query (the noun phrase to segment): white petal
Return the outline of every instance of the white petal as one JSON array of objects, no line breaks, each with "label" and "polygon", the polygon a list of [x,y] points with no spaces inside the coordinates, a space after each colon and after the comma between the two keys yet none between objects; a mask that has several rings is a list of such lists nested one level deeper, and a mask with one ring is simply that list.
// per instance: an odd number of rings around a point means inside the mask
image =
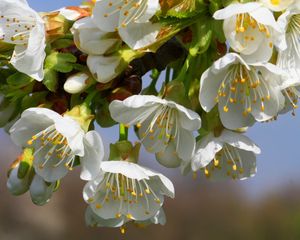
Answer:
[{"label": "white petal", "polygon": [[201,168],[206,167],[215,157],[216,153],[220,151],[221,150],[223,146],[223,142],[219,138],[215,138],[212,133],[210,133],[198,142],[197,143],[195,153],[193,157],[192,156],[191,166],[193,171],[197,171]]},{"label": "white petal", "polygon": [[95,178],[96,176],[100,171],[100,165],[104,158],[104,147],[103,142],[99,134],[95,131],[90,131],[85,135],[84,140],[85,153],[83,157],[81,157],[81,165],[82,169],[80,177],[84,180],[90,180]]},{"label": "white petal", "polygon": [[[93,10],[92,20],[97,27],[103,31],[108,32],[114,32],[118,26],[119,22],[119,17],[120,11],[115,7],[110,7],[111,0],[100,0],[102,1],[97,1]],[[110,16],[106,17],[106,15],[107,14]]]},{"label": "white petal", "polygon": [[178,128],[178,132],[176,138],[176,150],[179,158],[180,158],[185,161],[191,159],[192,156],[195,149],[195,138],[192,133],[192,132],[186,130],[182,128]]},{"label": "white petal", "polygon": [[184,107],[183,106],[171,101],[168,101],[168,106],[175,108],[178,110],[179,121],[181,126],[182,127],[187,130],[194,131],[198,130],[201,126],[201,120],[199,115],[195,112],[191,110]]},{"label": "white petal", "polygon": [[244,127],[251,126],[256,122],[251,114],[246,115],[246,116],[243,114],[245,110],[243,105],[240,103],[228,103],[227,106],[229,110],[228,112],[224,112],[224,106],[227,104],[223,101],[220,101],[218,106],[219,110],[220,118],[223,125],[227,128],[233,130]]},{"label": "white petal", "polygon": [[235,3],[231,4],[225,8],[217,11],[214,13],[213,17],[218,20],[222,20],[233,16],[238,14],[247,13],[251,11],[255,11],[257,9],[261,7],[261,4],[254,2],[250,2],[245,4],[239,3]]},{"label": "white petal", "polygon": [[96,227],[94,226],[101,227],[111,227],[115,228],[116,227],[120,227],[125,223],[125,219],[124,218],[120,218],[104,219],[100,217],[95,213],[94,212],[91,207],[87,207],[85,214],[85,218],[86,224],[87,226]]},{"label": "white petal", "polygon": [[112,34],[109,35],[107,32],[103,32],[98,28],[96,26],[93,22],[90,17],[87,17],[76,21],[71,30],[74,36],[74,40],[77,47],[82,51],[88,54],[95,55],[100,55],[104,54],[111,48],[121,40],[116,39],[116,35],[114,39]]},{"label": "white petal", "polygon": [[84,134],[85,134],[83,130],[80,126],[78,122],[67,116],[66,116],[62,118],[56,119],[55,123],[55,127],[57,131],[67,138],[67,140],[68,144],[71,149],[73,154],[82,157],[84,154],[84,147],[83,142]]},{"label": "white petal", "polygon": [[139,180],[137,181],[144,179],[149,179],[149,177],[145,172],[143,168],[143,167],[133,163],[122,161],[105,161],[101,163],[101,168],[104,172],[117,173],[121,174],[129,178]]},{"label": "white petal", "polygon": [[130,24],[124,28],[124,27],[119,28],[119,33],[123,41],[131,48],[135,50],[139,49],[144,48],[156,42],[158,34],[161,28],[161,24],[153,24],[150,22],[146,22],[148,23],[134,23]]},{"label": "white petal", "polygon": [[98,82],[102,83],[106,83],[112,80],[120,74],[118,67],[121,63],[121,58],[118,56],[97,56],[89,55],[87,59],[87,65],[89,69],[94,76],[97,80]]},{"label": "white petal", "polygon": [[61,118],[61,116],[53,111],[52,111],[48,109],[40,108],[32,108],[25,110],[22,114],[20,119],[11,127],[10,131],[10,135],[14,143],[19,146],[25,147],[27,146],[27,142],[31,139],[31,137],[52,125],[57,118]]},{"label": "white petal", "polygon": [[176,168],[180,166],[182,160],[179,158],[176,152],[176,148],[174,143],[172,142],[173,143],[169,143],[167,147],[166,147],[164,151],[156,153],[156,160],[162,165],[169,168]]},{"label": "white petal", "polygon": [[254,143],[246,136],[242,134],[230,131],[225,129],[222,133],[220,137],[220,140],[232,146],[246,151],[250,151],[256,154],[260,154],[261,152],[260,148]]},{"label": "white petal", "polygon": [[137,124],[142,118],[146,118],[152,114],[161,105],[157,104],[162,100],[154,96],[149,96],[135,95],[128,98],[123,101],[115,100],[109,105],[109,109],[111,114],[111,117],[116,121],[121,123],[130,124]]}]

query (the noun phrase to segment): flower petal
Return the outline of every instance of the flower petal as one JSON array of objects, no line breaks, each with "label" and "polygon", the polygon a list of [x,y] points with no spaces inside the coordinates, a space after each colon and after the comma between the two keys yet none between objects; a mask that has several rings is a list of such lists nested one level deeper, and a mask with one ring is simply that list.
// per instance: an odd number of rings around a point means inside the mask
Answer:
[{"label": "flower petal", "polygon": [[84,150],[85,152],[83,157],[81,157],[81,165],[82,169],[80,177],[84,180],[91,180],[95,178],[96,176],[100,171],[100,165],[104,158],[104,147],[103,142],[99,134],[95,131],[90,131],[85,135],[83,140],[84,142]]}]

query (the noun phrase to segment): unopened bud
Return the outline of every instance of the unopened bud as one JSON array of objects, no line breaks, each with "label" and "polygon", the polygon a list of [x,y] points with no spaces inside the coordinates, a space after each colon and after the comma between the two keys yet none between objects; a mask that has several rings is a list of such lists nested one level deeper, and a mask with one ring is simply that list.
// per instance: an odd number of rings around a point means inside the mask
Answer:
[{"label": "unopened bud", "polygon": [[44,205],[49,202],[50,199],[55,189],[56,183],[49,183],[49,184],[44,181],[43,178],[38,175],[35,175],[29,189],[31,197],[33,203],[40,206]]},{"label": "unopened bud", "polygon": [[14,167],[16,168],[11,169],[9,175],[7,183],[7,187],[10,193],[17,196],[20,195],[21,195],[28,191],[29,187],[29,175],[27,175],[23,178],[19,178],[18,173],[20,164],[18,162],[17,166]]},{"label": "unopened bud", "polygon": [[64,85],[64,90],[69,93],[71,94],[75,94],[83,92],[90,84],[93,80],[85,73],[77,73],[77,74],[70,76],[66,81]]}]

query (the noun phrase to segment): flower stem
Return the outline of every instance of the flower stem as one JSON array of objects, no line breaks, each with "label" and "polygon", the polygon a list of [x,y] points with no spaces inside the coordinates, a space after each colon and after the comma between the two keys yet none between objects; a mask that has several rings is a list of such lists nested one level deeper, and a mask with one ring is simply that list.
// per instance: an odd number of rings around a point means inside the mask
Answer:
[{"label": "flower stem", "polygon": [[97,95],[98,91],[96,88],[95,90],[91,91],[88,95],[84,101],[84,103],[88,108],[96,95]]},{"label": "flower stem", "polygon": [[166,69],[165,84],[167,85],[168,84],[170,80],[171,69],[172,68],[168,67]]},{"label": "flower stem", "polygon": [[124,141],[128,140],[128,129],[124,124],[120,124],[119,127],[119,133],[120,131],[119,136],[119,141]]}]

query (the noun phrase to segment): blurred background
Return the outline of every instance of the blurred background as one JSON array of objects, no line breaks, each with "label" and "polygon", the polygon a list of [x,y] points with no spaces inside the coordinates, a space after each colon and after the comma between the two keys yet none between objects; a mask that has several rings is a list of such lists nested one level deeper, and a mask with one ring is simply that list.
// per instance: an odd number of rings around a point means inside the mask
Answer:
[{"label": "blurred background", "polygon": [[[0,240],[31,240],[100,239],[132,239],[197,240],[201,239],[210,240],[218,239],[233,240],[237,239],[288,240],[300,239],[300,127],[300,120],[296,113],[296,117],[288,114],[271,123],[257,124],[246,134],[261,147],[262,153],[257,159],[258,171],[256,177],[245,181],[211,182],[202,177],[193,180],[191,176],[182,177],[178,170],[169,170],[158,165],[152,156],[144,152],[141,156],[141,164],[148,166],[162,172],[172,180],[176,188],[176,198],[172,200],[167,200],[164,206],[167,216],[167,224],[163,226],[152,226],[142,229],[129,225],[125,235],[121,235],[119,229],[89,228],[85,226],[84,217],[86,205],[82,198],[82,189],[85,183],[80,181],[78,171],[71,172],[63,181],[59,190],[53,196],[49,204],[42,207],[38,207],[32,204],[28,194],[18,197],[11,196],[6,189],[6,173],[10,164],[21,151],[10,140],[6,133],[0,130]],[[63,6],[80,4],[80,0],[42,0],[28,0],[29,4],[37,11],[48,11],[57,9]],[[117,140],[117,129],[97,129],[106,141],[106,149],[110,143]]]}]

